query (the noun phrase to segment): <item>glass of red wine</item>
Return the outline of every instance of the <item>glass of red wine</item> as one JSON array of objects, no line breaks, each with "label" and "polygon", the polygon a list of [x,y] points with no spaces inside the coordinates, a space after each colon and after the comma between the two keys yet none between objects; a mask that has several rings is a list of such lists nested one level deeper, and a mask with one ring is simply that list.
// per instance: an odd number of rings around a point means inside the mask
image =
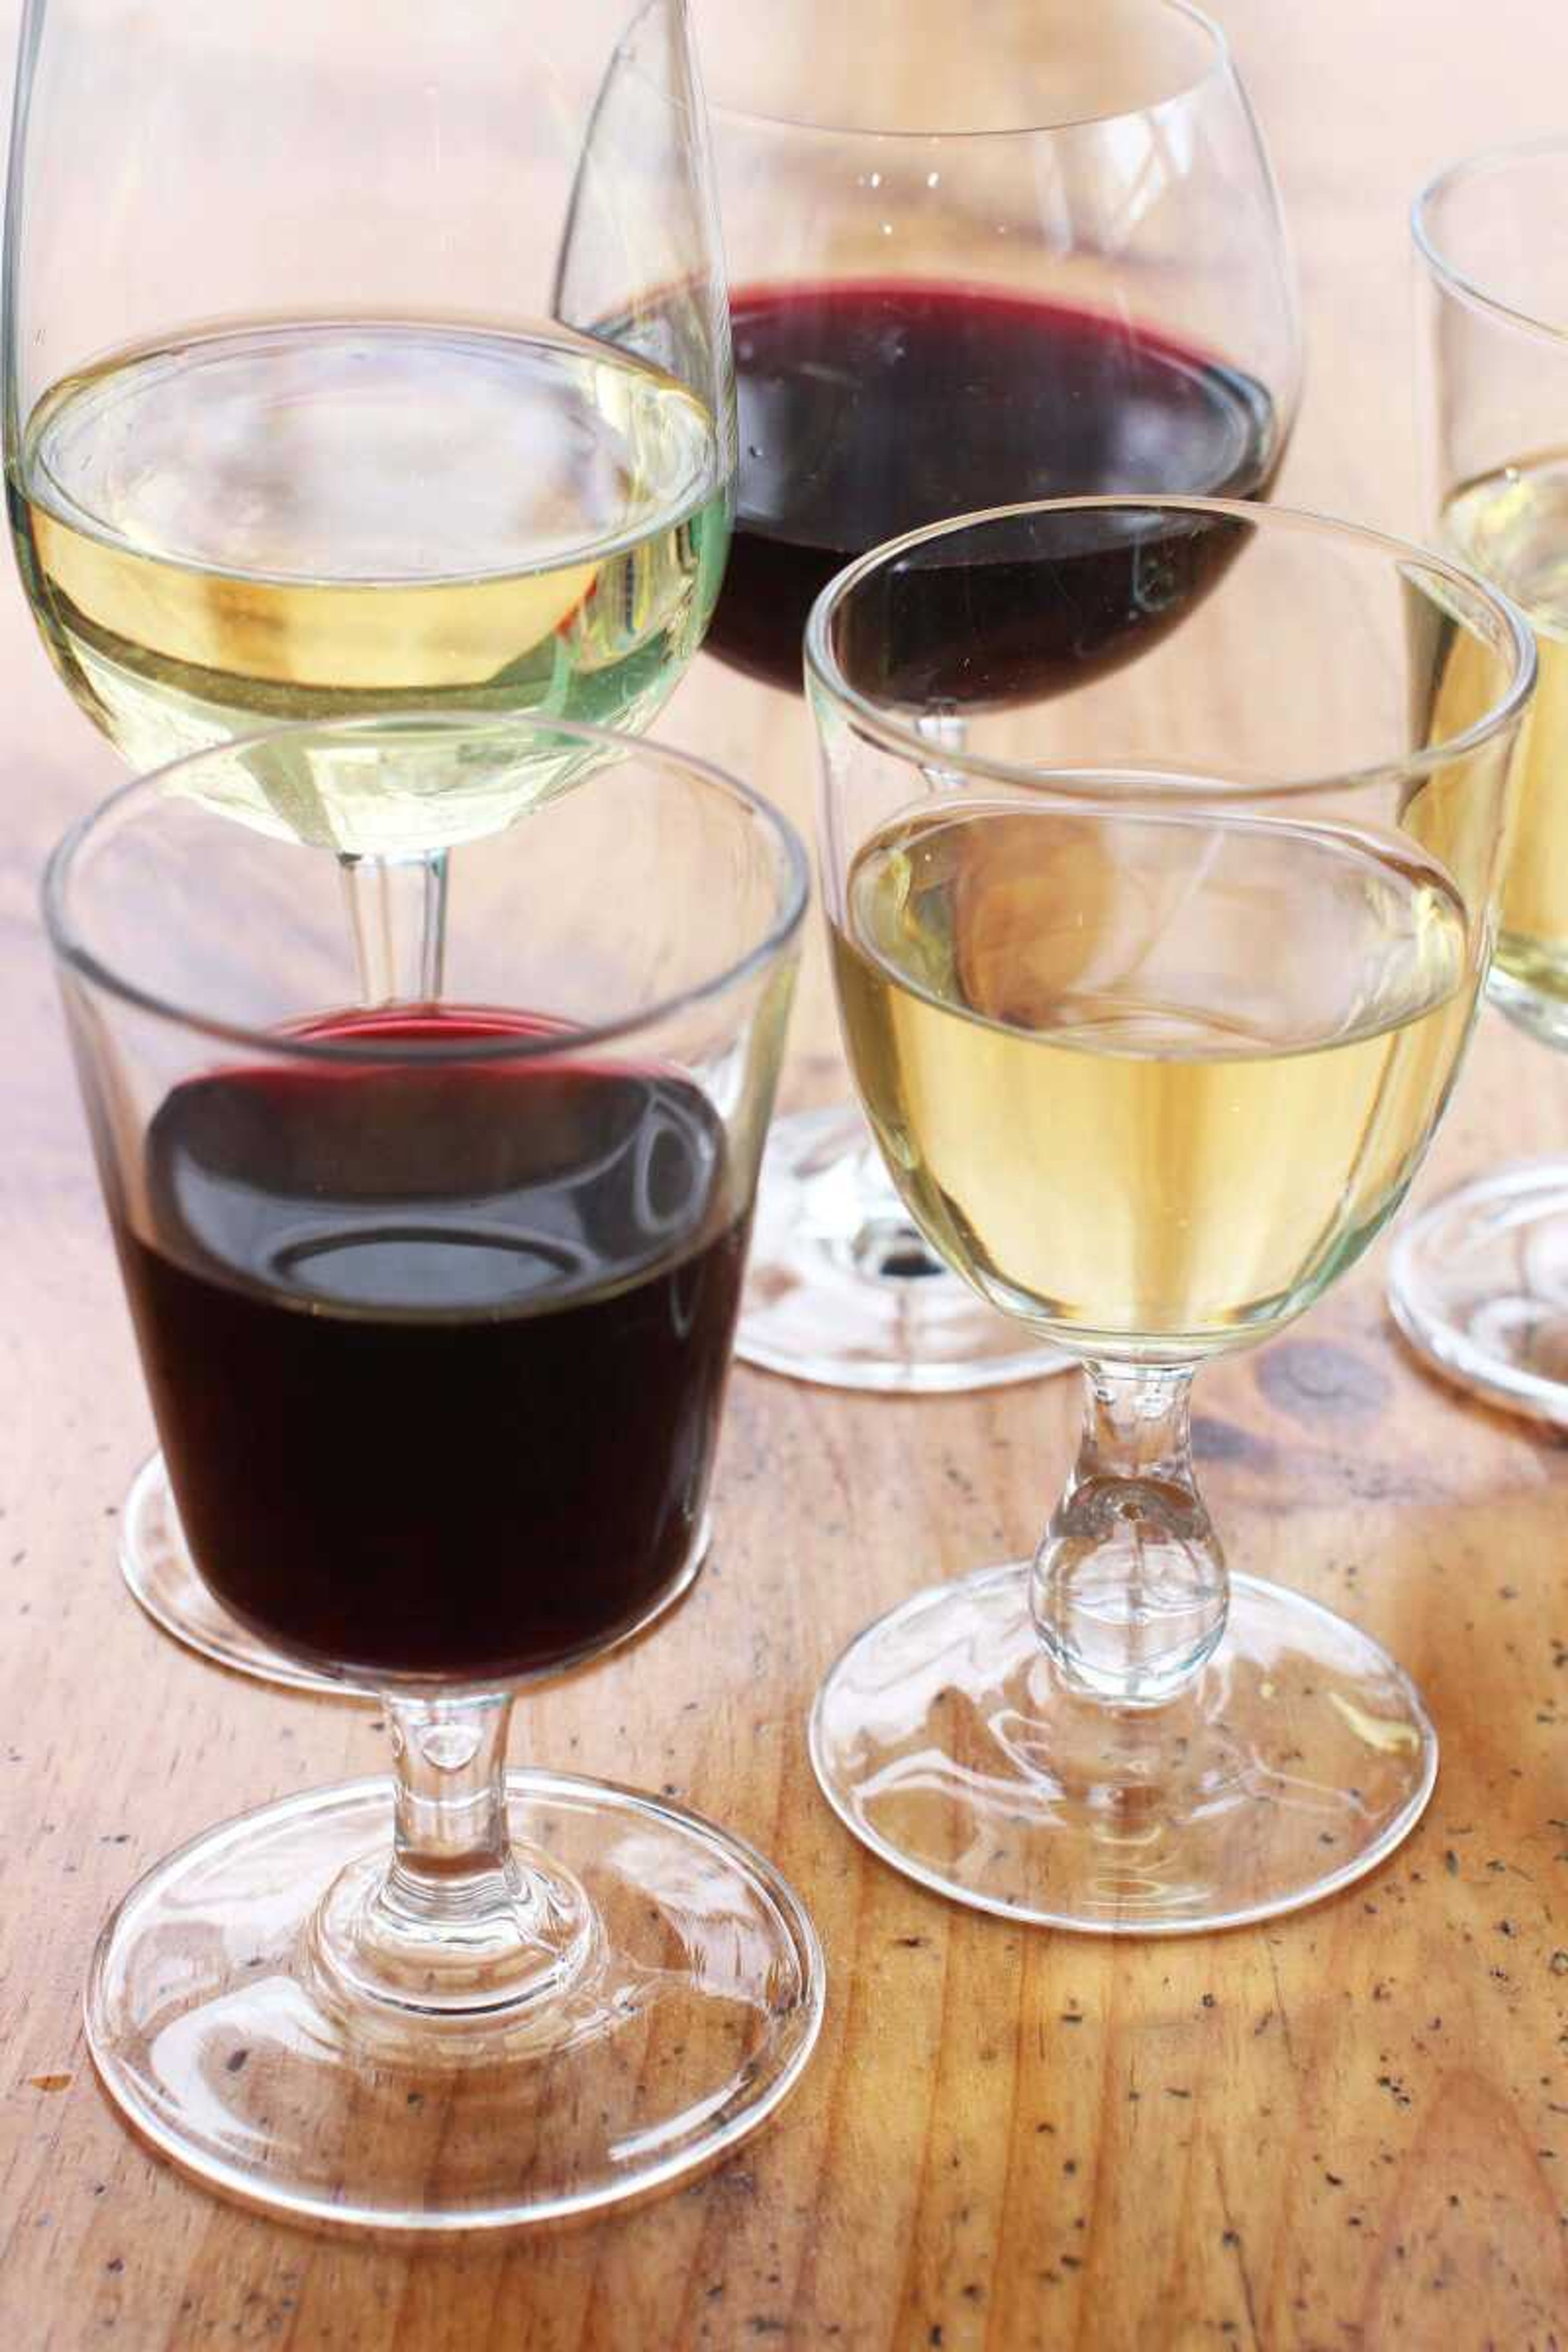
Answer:
[{"label": "glass of red wine", "polygon": [[[444,717],[289,729],[195,757],[116,794],[55,854],[45,905],[108,1210],[174,1491],[200,1573],[226,1609],[283,1654],[375,1688],[390,1724],[395,1774],[288,1797],[206,1832],[149,1872],[103,1930],[87,1992],[89,2042],[110,2096],[152,2144],[214,2187],[300,2218],[411,2230],[468,2229],[570,2215],[653,2189],[724,2151],[774,2107],[805,2066],[820,2021],[824,1971],[811,1925],[785,1884],[751,1848],[675,1804],[608,1783],[504,1764],[513,1695],[635,1634],[689,1588],[704,1558],[713,1451],[806,889],[803,849],[784,821],[716,769],[566,724]],[[216,803],[214,766],[277,787],[303,756],[358,749],[385,768],[460,760],[479,790],[549,751],[594,754],[579,787],[523,824],[452,850],[443,992],[425,1003],[363,1007],[333,852],[234,824]]]},{"label": "glass of red wine", "polygon": [[[982,24],[950,0],[906,0],[894,11],[799,0],[772,11],[765,46],[742,13],[715,1],[696,8],[731,281],[741,432],[736,531],[708,647],[752,679],[793,692],[801,687],[801,639],[811,602],[846,562],[899,531],[991,505],[1061,494],[1143,490],[1258,498],[1271,488],[1292,422],[1301,367],[1294,279],[1271,172],[1221,32],[1184,0],[994,0]],[[781,1118],[768,1145],[739,1351],[752,1361],[804,1378],[875,1390],[956,1390],[994,1384],[1061,1365],[1059,1350],[987,1308],[942,1267],[893,1196],[854,1108],[837,1105]],[[927,697],[920,723],[937,749],[963,743],[962,712]]]}]

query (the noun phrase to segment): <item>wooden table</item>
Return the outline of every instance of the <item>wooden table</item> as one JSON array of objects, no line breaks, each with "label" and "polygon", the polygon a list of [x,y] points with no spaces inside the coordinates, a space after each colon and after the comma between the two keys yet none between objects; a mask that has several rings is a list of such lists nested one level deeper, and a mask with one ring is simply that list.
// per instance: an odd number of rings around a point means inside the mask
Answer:
[{"label": "wooden table", "polygon": [[[10,580],[0,590],[5,727],[0,956],[4,991],[0,1469],[5,1646],[0,1663],[0,2346],[17,2352],[220,2346],[398,2352],[686,2352],[686,2347],[1536,2347],[1568,2345],[1568,1448],[1440,1390],[1394,1344],[1382,1305],[1380,1251],[1300,1329],[1205,1375],[1207,1490],[1234,1558],[1340,1605],[1383,1637],[1419,1680],[1443,1735],[1443,1773],[1427,1821],[1384,1871],[1343,1898],[1270,1929],[1134,1948],[1017,1930],[944,1906],[861,1855],[816,1796],[801,1734],[809,1693],[847,1634],[913,1586],[1031,1547],[1068,1453],[1077,1398],[1060,1381],[970,1402],[863,1401],[739,1374],[722,1455],[716,1566],[658,1639],[523,1709],[521,1752],[670,1788],[762,1843],[806,1895],[831,1958],[830,2017],[807,2082],[777,2124],[719,2172],[639,2213],[561,2236],[413,2250],[315,2239],[228,2210],[144,2156],[112,2119],[85,2059],[78,1993],[98,1925],[135,1874],[183,1837],[255,1801],[373,1768],[385,1736],[364,1708],[291,1698],[205,1669],[150,1629],[113,1573],[115,1512],[149,1429],[33,910],[46,846],[120,772],[48,673]],[[1446,155],[1568,114],[1568,13],[1551,0],[1220,0],[1279,165],[1305,278],[1310,376],[1285,495],[1404,529],[1422,520],[1410,432],[1405,198]],[[1421,1192],[1498,1156],[1568,1141],[1568,1080],[1491,1018]],[[663,730],[734,764],[805,814],[811,764],[804,717],[701,664]],[[806,1056],[831,1051],[818,971],[795,1039]]]}]

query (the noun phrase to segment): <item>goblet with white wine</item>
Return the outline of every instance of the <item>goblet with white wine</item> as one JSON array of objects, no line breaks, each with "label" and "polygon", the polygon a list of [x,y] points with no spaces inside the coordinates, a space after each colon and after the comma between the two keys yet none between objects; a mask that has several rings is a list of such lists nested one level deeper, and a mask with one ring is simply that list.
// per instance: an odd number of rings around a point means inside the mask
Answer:
[{"label": "goblet with white wine", "polygon": [[[1434,1781],[1436,1739],[1412,1684],[1372,1637],[1298,1591],[1228,1570],[1190,1458],[1189,1391],[1202,1362],[1278,1333],[1355,1261],[1401,1202],[1452,1086],[1488,967],[1515,733],[1534,682],[1534,648],[1520,615],[1455,566],[1371,532],[1244,502],[1120,497],[1005,508],[913,533],[849,567],[813,609],[805,660],[822,758],[820,845],[840,1007],[852,1072],[891,1177],[931,1245],[990,1303],[1083,1360],[1087,1410],[1079,1455],[1034,1556],[915,1596],[851,1643],[818,1696],[812,1746],[822,1786],[852,1831],[908,1874],[976,1907],[1065,1927],[1142,1934],[1215,1927],[1287,1910],[1350,1882],[1390,1852],[1418,1817]],[[938,708],[963,715],[963,749],[936,748],[921,720]]]}]

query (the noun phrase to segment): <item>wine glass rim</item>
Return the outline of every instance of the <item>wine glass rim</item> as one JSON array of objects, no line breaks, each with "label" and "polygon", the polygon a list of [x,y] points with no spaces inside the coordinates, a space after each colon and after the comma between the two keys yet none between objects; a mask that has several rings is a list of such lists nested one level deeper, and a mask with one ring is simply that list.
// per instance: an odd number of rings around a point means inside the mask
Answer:
[{"label": "wine glass rim", "polygon": [[1232,69],[1232,52],[1227,36],[1219,23],[1194,0],[1146,0],[1153,11],[1187,19],[1208,41],[1209,56],[1202,72],[1142,105],[1115,107],[994,127],[931,126],[905,129],[820,120],[728,104],[709,95],[706,109],[711,121],[754,128],[784,131],[828,138],[850,138],[906,145],[1036,138],[1143,118],[1187,101]]},{"label": "wine glass rim", "polygon": [[1568,159],[1568,133],[1554,131],[1478,150],[1444,165],[1427,179],[1412,202],[1410,218],[1413,241],[1430,271],[1454,296],[1470,307],[1504,320],[1523,331],[1552,343],[1568,343],[1568,316],[1558,321],[1520,308],[1490,292],[1448,256],[1440,243],[1432,215],[1439,202],[1465,184],[1553,153]]},{"label": "wine glass rim", "polygon": [[[906,533],[872,549],[840,572],[818,595],[808,616],[804,652],[806,678],[849,715],[858,731],[898,756],[958,774],[1098,803],[1135,776],[1143,796],[1194,803],[1228,791],[1239,801],[1270,804],[1333,790],[1356,790],[1440,773],[1513,727],[1535,687],[1538,657],[1531,625],[1510,597],[1462,565],[1389,533],[1315,512],[1254,501],[1171,494],[1120,493],[1017,502],[951,518]],[[1402,568],[1434,575],[1491,611],[1514,655],[1512,674],[1505,690],[1479,719],[1440,743],[1359,767],[1287,777],[1265,782],[1108,763],[1103,769],[1005,760],[944,744],[934,752],[932,740],[850,685],[831,647],[831,625],[842,604],[873,573],[921,547],[976,527],[1051,514],[1117,509],[1213,515],[1262,527],[1352,541],[1393,557]]]},{"label": "wine glass rim", "polygon": [[[809,898],[809,857],[796,829],[766,798],[712,762],[669,746],[579,722],[526,715],[507,719],[446,711],[299,721],[224,740],[121,784],[65,832],[47,858],[41,885],[42,913],[51,950],[60,964],[94,987],[138,1011],[221,1044],[262,1052],[270,1059],[342,1065],[461,1065],[539,1061],[629,1038],[741,986],[773,962],[801,929]],[[779,908],[758,940],[716,972],[612,1021],[581,1024],[540,1036],[349,1041],[224,1019],[144,986],[95,952],[77,926],[70,905],[71,885],[81,856],[123,813],[177,797],[178,780],[203,762],[291,739],[354,736],[374,740],[395,730],[516,739],[536,733],[601,747],[610,755],[636,757],[699,782],[744,809],[771,840],[779,866]],[[246,830],[240,818],[215,818]],[[307,845],[278,840],[279,847]]]}]

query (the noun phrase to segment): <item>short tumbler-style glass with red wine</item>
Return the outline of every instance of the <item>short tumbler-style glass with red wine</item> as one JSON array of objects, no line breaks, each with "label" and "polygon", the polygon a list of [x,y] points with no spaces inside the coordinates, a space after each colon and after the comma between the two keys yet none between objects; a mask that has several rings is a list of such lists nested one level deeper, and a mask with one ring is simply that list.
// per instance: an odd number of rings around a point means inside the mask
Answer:
[{"label": "short tumbler-style glass with red wine", "polygon": [[[90,2048],[110,2096],[153,2145],[219,2189],[305,2219],[393,2228],[470,2228],[570,2215],[657,2188],[729,2147],[779,2102],[805,2064],[822,2013],[823,1968],[810,1921],[759,1854],[674,1803],[600,1781],[504,1765],[513,1695],[635,1634],[688,1590],[706,1551],[710,1467],[806,889],[802,847],[786,824],[743,787],[677,754],[554,724],[442,718],[287,730],[199,755],[121,793],[65,841],[49,868],[45,907],[122,1276],[181,1517],[205,1581],[239,1620],[287,1654],[382,1694],[395,1774],[289,1797],[197,1837],[135,1885],[102,1935],[87,1996]],[[233,819],[237,801],[321,748],[408,769],[455,757],[489,783],[545,750],[587,753],[583,782],[530,821],[453,851],[440,997],[363,1009],[333,854]]]},{"label": "short tumbler-style glass with red wine", "polygon": [[[762,685],[799,692],[802,638],[812,601],[848,561],[902,531],[986,507],[1043,497],[1129,491],[1267,496],[1293,423],[1301,368],[1294,276],[1268,162],[1222,32],[1184,0],[993,0],[980,13],[935,0],[872,10],[837,0],[787,0],[769,12],[767,40],[729,0],[694,0],[731,293],[740,429],[735,533],[707,649]],[[885,1391],[971,1390],[1060,1367],[1060,1350],[984,1307],[940,1263],[888,1185],[858,1110],[844,1103],[797,1108],[776,1122],[768,1146],[738,1352],[770,1369],[837,1385]],[[921,724],[937,746],[962,748],[967,719],[952,698],[921,709]]]}]

